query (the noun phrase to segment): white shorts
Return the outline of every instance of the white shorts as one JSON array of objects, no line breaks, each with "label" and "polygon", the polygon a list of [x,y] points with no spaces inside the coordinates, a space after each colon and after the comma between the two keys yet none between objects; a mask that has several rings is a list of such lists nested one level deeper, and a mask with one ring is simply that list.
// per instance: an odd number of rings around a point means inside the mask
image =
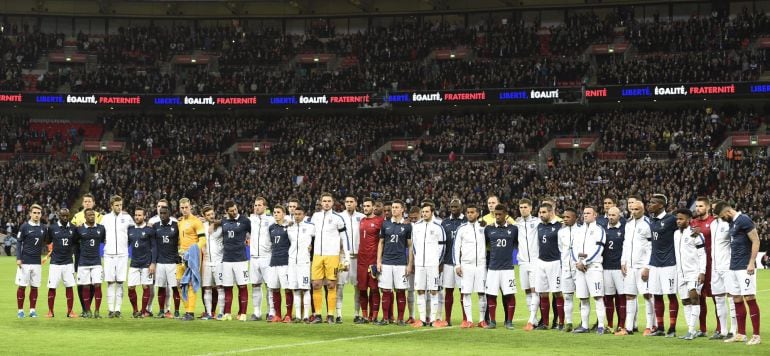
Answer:
[{"label": "white shorts", "polygon": [[576,291],[575,296],[580,299],[584,299],[589,297],[600,297],[604,295],[603,280],[603,272],[600,264],[599,267],[589,268],[586,272],[576,271],[575,279]]},{"label": "white shorts", "polygon": [[620,269],[616,270],[603,270],[604,284],[604,295],[620,295],[625,294],[624,290],[624,278]]},{"label": "white shorts", "polygon": [[650,294],[649,285],[649,281],[643,281],[641,277],[641,273],[644,268],[628,268],[626,276],[624,278],[623,285],[625,294],[635,296],[641,294]]},{"label": "white shorts", "polygon": [[249,265],[249,261],[243,261],[239,262],[222,262],[222,285],[228,287],[232,287],[234,284],[240,286],[246,285],[249,281],[250,274],[248,269]]},{"label": "white shorts", "polygon": [[547,262],[546,261],[538,260],[535,265],[536,266],[535,273],[535,280],[536,282],[534,286],[537,293],[553,293],[561,291],[561,276],[562,270],[561,261],[559,260]]},{"label": "white shorts", "polygon": [[77,285],[86,285],[101,284],[103,281],[103,271],[101,265],[94,266],[79,266],[77,274]]},{"label": "white shorts", "polygon": [[126,274],[128,267],[128,256],[126,255],[123,256],[119,255],[104,255],[104,280],[107,282],[124,282],[126,279]]},{"label": "white shorts", "polygon": [[289,288],[295,290],[310,290],[310,275],[311,263],[305,263],[303,264],[289,264],[288,269],[288,280]]},{"label": "white shorts", "polygon": [[[485,266],[465,265],[461,265],[463,276],[460,280],[461,286],[461,294],[481,293],[485,293],[487,274],[487,270]],[[444,273],[446,276],[447,271],[445,270]],[[445,265],[445,269],[446,269],[447,265]]]},{"label": "white shorts", "polygon": [[535,278],[536,263],[519,263],[519,276],[520,276],[519,280],[521,284],[521,288],[524,290],[531,289],[535,288],[536,283]]},{"label": "white shorts", "polygon": [[267,278],[270,260],[270,257],[263,257],[261,258],[251,258],[249,262],[249,283],[254,284],[260,284],[264,283],[266,278]]},{"label": "white shorts", "polygon": [[438,266],[416,266],[415,269],[414,285],[414,289],[420,291],[437,291],[439,288],[439,275]]},{"label": "white shorts", "polygon": [[35,287],[40,287],[41,281],[42,269],[41,265],[37,264],[22,264],[21,267],[16,269],[16,285],[24,287],[28,286]]},{"label": "white shorts", "polygon": [[384,265],[383,263],[381,273],[378,279],[379,288],[391,290],[402,290],[407,289],[408,285],[406,270],[406,266],[400,265]]},{"label": "white shorts", "polygon": [[441,281],[441,286],[444,288],[456,288],[461,286],[461,278],[456,274],[455,265],[444,264],[441,276],[442,280]]},{"label": "white shorts", "polygon": [[337,281],[337,285],[341,287],[345,287],[343,286],[348,282],[350,274],[350,269],[356,269],[351,267],[347,270],[349,271],[344,271],[341,269],[338,270]]},{"label": "white shorts", "polygon": [[282,266],[271,266],[268,271],[266,281],[268,288],[273,289],[289,289],[288,272],[288,265],[284,265]]},{"label": "white shorts", "polygon": [[48,283],[47,288],[57,288],[60,282],[63,282],[64,286],[68,288],[75,286],[76,282],[74,268],[74,264],[70,264],[60,265],[53,264],[49,266]]},{"label": "white shorts", "polygon": [[414,285],[415,287],[415,274],[413,273],[408,275],[407,276],[407,288],[405,288],[409,291],[414,292],[415,290]]},{"label": "white shorts", "polygon": [[[349,283],[356,287],[357,283],[357,258],[351,256],[350,261],[350,266],[347,271],[340,270],[338,276],[337,283],[341,286],[347,283]],[[344,257],[340,257],[340,261],[344,261]]]},{"label": "white shorts", "polygon": [[700,296],[703,285],[698,283],[697,284],[697,280],[693,280],[685,281],[680,280],[678,287],[678,292],[681,299],[689,299],[689,291],[694,289]]},{"label": "white shorts", "polygon": [[222,262],[214,263],[206,262],[202,269],[202,279],[201,286],[205,287],[222,286]]},{"label": "white shorts", "polygon": [[564,293],[572,293],[574,294],[576,290],[575,279],[576,270],[561,270],[561,291]]},{"label": "white shorts", "polygon": [[726,272],[725,285],[728,293],[732,296],[743,296],[756,295],[756,271],[753,275],[748,275],[746,270],[731,270]]},{"label": "white shorts", "polygon": [[712,295],[718,295],[727,293],[726,283],[727,275],[730,271],[714,271],[712,270],[710,283]]},{"label": "white shorts", "polygon": [[487,272],[485,292],[486,294],[496,296],[498,295],[498,290],[502,290],[502,295],[510,295],[516,293],[516,285],[515,272],[512,268],[511,270],[488,270]]},{"label": "white shorts", "polygon": [[176,287],[178,283],[176,276],[177,264],[162,264],[158,263],[160,264],[156,264],[155,283],[159,288],[172,287]]},{"label": "white shorts", "polygon": [[675,294],[678,286],[677,281],[676,266],[658,267],[651,266],[649,272],[649,285],[650,293],[654,295],[666,295]]},{"label": "white shorts", "polygon": [[128,286],[131,287],[139,285],[153,285],[153,277],[150,273],[148,268],[138,268],[130,267],[128,275]]}]

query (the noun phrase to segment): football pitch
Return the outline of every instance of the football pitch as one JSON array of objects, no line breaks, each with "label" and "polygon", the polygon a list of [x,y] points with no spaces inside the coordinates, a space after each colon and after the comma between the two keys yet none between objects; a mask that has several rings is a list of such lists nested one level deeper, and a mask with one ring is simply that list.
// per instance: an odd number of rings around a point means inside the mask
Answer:
[{"label": "football pitch", "polygon": [[[575,335],[551,330],[526,332],[522,330],[527,314],[524,295],[519,290],[514,325],[515,331],[502,328],[502,307],[498,306],[498,330],[460,329],[461,314],[458,295],[456,293],[452,322],[454,327],[438,329],[353,324],[353,292],[349,285],[345,289],[344,325],[273,324],[264,322],[206,321],[183,322],[178,320],[131,319],[131,304],[125,292],[121,319],[107,319],[106,286],[101,311],[104,319],[65,319],[65,294],[62,286],[57,292],[56,318],[47,320],[47,265],[45,265],[37,306],[39,318],[18,320],[16,316],[15,258],[2,256],[0,260],[0,290],[3,301],[0,305],[0,334],[6,339],[0,353],[8,355],[73,355],[82,354],[105,355],[140,354],[169,355],[293,354],[312,352],[322,352],[353,355],[398,354],[467,354],[476,355],[525,353],[538,355],[569,354],[643,354],[652,355],[719,354],[770,355],[770,339],[761,345],[749,347],[744,344],[727,344],[702,338],[691,341],[658,337],[643,337],[640,333],[624,337],[590,334]],[[770,311],[770,270],[758,270],[758,298],[765,328],[770,327],[767,322]],[[684,310],[680,308],[678,323],[678,336],[686,332]],[[709,301],[709,335],[714,329],[713,304]],[[579,306],[572,320],[580,322]],[[751,334],[751,322],[747,317],[747,333]],[[198,301],[197,316],[202,310],[202,302]],[[80,312],[79,302],[75,301],[75,312]],[[641,327],[645,327],[642,313]],[[233,307],[237,311],[237,300]],[[595,320],[593,309],[591,319]],[[25,312],[29,309],[26,301]]]}]

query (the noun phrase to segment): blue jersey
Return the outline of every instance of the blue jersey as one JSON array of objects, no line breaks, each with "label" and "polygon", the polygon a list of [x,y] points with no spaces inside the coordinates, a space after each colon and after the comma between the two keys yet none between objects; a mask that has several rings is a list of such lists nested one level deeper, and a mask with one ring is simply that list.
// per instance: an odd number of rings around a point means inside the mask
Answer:
[{"label": "blue jersey", "polygon": [[383,241],[382,264],[391,265],[407,265],[407,258],[408,242],[411,238],[412,228],[411,224],[404,220],[400,223],[396,223],[391,220],[385,220],[380,231],[380,237]]},{"label": "blue jersey", "polygon": [[79,246],[78,253],[78,266],[94,266],[101,265],[100,248],[100,244],[105,242],[106,235],[106,231],[104,226],[100,224],[96,224],[90,227],[84,224],[76,229],[75,238]]},{"label": "blue jersey", "polygon": [[247,243],[247,237],[251,231],[251,223],[250,219],[242,215],[238,215],[235,219],[226,219],[222,220],[223,256],[223,262],[240,262],[247,261],[246,249]]},{"label": "blue jersey", "polygon": [[731,252],[730,265],[730,270],[746,270],[751,256],[752,243],[748,236],[748,233],[755,229],[755,225],[747,215],[739,213],[730,224],[730,228],[729,232]]},{"label": "blue jersey", "polygon": [[17,248],[16,250],[17,260],[21,260],[23,264],[32,264],[41,265],[42,246],[45,244],[46,227],[38,223],[37,225],[33,225],[26,221],[20,228],[17,237]]},{"label": "blue jersey", "polygon": [[442,264],[454,265],[455,263],[453,259],[455,235],[459,226],[467,222],[467,220],[462,214],[457,218],[449,217],[441,222],[441,225],[445,232],[445,244],[444,255],[442,258]]},{"label": "blue jersey", "polygon": [[269,233],[272,245],[271,259],[269,264],[271,267],[276,266],[283,266],[288,265],[289,259],[289,255],[290,241],[288,237],[287,227],[276,223],[271,225],[269,228]]},{"label": "blue jersey", "polygon": [[513,256],[513,252],[516,247],[516,243],[518,238],[518,230],[516,226],[507,223],[504,225],[489,225],[485,227],[484,232],[485,238],[489,247],[489,270],[510,270],[514,269]]},{"label": "blue jersey", "polygon": [[605,248],[603,252],[603,269],[608,270],[620,270],[622,254],[622,247],[624,242],[625,228],[622,223],[617,225],[619,226],[606,228],[606,237]]},{"label": "blue jersey", "polygon": [[146,225],[142,227],[129,226],[127,231],[129,247],[131,250],[131,258],[130,267],[137,268],[148,268],[152,262],[157,259],[157,241],[155,231],[152,227]]},{"label": "blue jersey", "polygon": [[546,224],[541,222],[541,223],[537,225],[537,234],[539,258],[543,262],[561,261],[561,256],[558,233],[562,226],[561,222],[556,221],[556,222]]},{"label": "blue jersey", "polygon": [[155,232],[157,253],[154,263],[165,264],[172,264],[181,263],[178,249],[179,243],[179,231],[177,222],[169,220],[169,223],[158,222],[153,225]]},{"label": "blue jersey", "polygon": [[676,262],[674,238],[674,233],[677,229],[675,216],[664,212],[658,216],[650,218],[650,227],[652,236],[651,249],[650,266],[659,267],[675,266]]},{"label": "blue jersey", "polygon": [[75,244],[74,233],[74,226],[68,222],[63,226],[58,223],[50,224],[47,231],[46,240],[46,244],[52,244],[52,251],[50,259],[50,264],[55,265],[65,265],[73,263],[74,248]]}]

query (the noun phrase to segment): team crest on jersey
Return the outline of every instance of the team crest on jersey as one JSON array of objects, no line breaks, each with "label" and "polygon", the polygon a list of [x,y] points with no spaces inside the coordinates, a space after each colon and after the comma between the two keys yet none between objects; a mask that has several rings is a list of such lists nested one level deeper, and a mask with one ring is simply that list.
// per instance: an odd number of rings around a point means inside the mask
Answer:
[{"label": "team crest on jersey", "polygon": [[619,231],[617,233],[618,238],[619,237],[623,234]]},{"label": "team crest on jersey", "polygon": [[238,228],[240,226],[240,222],[237,222],[236,225]]},{"label": "team crest on jersey", "polygon": [[400,227],[400,231],[403,232],[405,231],[404,227]]},{"label": "team crest on jersey", "polygon": [[708,228],[710,227],[710,224],[706,224],[705,227]]},{"label": "team crest on jersey", "polygon": [[551,229],[553,233],[555,231],[555,227],[553,227]]},{"label": "team crest on jersey", "polygon": [[535,228],[535,224],[534,223],[530,223],[529,226],[532,230],[533,229]]},{"label": "team crest on jersey", "polygon": [[373,224],[372,222],[370,225],[371,228],[374,228],[375,226],[374,222]]},{"label": "team crest on jersey", "polygon": [[511,230],[507,230],[508,235],[512,235],[512,231]]},{"label": "team crest on jersey", "polygon": [[661,228],[662,228],[666,225],[665,224],[662,220],[660,224]]}]

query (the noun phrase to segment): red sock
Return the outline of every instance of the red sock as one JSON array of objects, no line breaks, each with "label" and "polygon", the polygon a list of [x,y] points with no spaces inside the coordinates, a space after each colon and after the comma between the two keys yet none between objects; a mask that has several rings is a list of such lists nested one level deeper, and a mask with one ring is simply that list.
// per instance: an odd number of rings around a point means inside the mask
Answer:
[{"label": "red sock", "polygon": [[749,314],[752,323],[753,331],[753,335],[760,335],[760,311],[756,299],[746,300],[748,306]]},{"label": "red sock", "polygon": [[[398,320],[403,320],[404,313],[406,309],[406,307],[407,299],[405,290],[398,290],[396,293],[396,299],[398,310]],[[392,317],[393,308],[392,305],[392,301],[390,310],[391,316]],[[392,291],[391,293],[391,299],[393,298]]]},{"label": "red sock", "polygon": [[611,296],[607,295],[603,297],[605,307],[605,311],[607,323],[608,328],[613,328],[614,310],[615,306],[614,305],[614,296]]},{"label": "red sock", "polygon": [[559,325],[564,325],[565,312],[564,311],[564,299],[563,295],[559,295],[556,299],[556,303],[557,313],[559,320]]},{"label": "red sock", "polygon": [[550,309],[550,301],[548,297],[549,296],[541,296],[540,299],[540,307],[542,320],[543,324],[547,326],[549,325]]},{"label": "red sock", "polygon": [[616,303],[618,315],[618,327],[624,328],[625,327],[626,317],[626,303],[627,299],[626,299],[625,295],[616,295]]},{"label": "red sock", "polygon": [[272,291],[273,299],[273,308],[275,309],[275,313],[278,318],[282,318],[281,311],[281,297],[280,290],[274,290]]},{"label": "red sock", "polygon": [[700,295],[700,306],[699,323],[700,331],[704,333],[707,331],[707,325],[706,320],[708,312],[708,306],[707,308],[706,298],[704,295]]},{"label": "red sock", "polygon": [[663,330],[664,328],[663,323],[664,307],[663,296],[661,295],[654,295],[654,308],[657,324],[657,329],[659,330]]},{"label": "red sock", "polygon": [[714,311],[715,311],[716,321],[716,330],[721,330],[721,324],[719,320],[719,318],[717,314],[717,310],[716,306],[717,304],[716,299],[713,295],[712,298],[712,300],[715,306]]},{"label": "red sock", "polygon": [[147,305],[149,304],[150,291],[150,287],[143,287],[142,294],[142,301],[141,305],[142,305],[141,311],[144,313],[147,309]]},{"label": "red sock", "polygon": [[291,318],[292,317],[293,305],[293,290],[285,290],[286,309],[287,311],[285,315],[290,317]]},{"label": "red sock", "polygon": [[392,291],[383,291],[382,296],[382,304],[383,316],[386,320],[387,319],[390,309],[392,306],[392,298],[393,296]]},{"label": "red sock", "polygon": [[167,292],[167,288],[158,288],[157,297],[157,298],[159,305],[159,314],[163,314],[165,310],[166,298]]},{"label": "red sock", "polygon": [[101,310],[100,309],[100,307],[102,299],[102,290],[101,285],[95,285],[94,288],[94,293],[95,311]]},{"label": "red sock", "polygon": [[65,289],[65,293],[67,305],[67,315],[69,315],[72,311],[74,300],[74,294],[73,289],[72,287],[68,287]]},{"label": "red sock", "polygon": [[181,298],[179,288],[177,287],[173,287],[173,294],[174,308],[175,312],[178,312],[179,310]]},{"label": "red sock", "polygon": [[30,287],[31,289],[29,298],[30,300],[30,309],[35,309],[38,296],[38,288],[36,287]]},{"label": "red sock", "polygon": [[377,320],[379,311],[381,298],[378,290],[372,289],[369,294],[370,311],[369,312],[370,320]]},{"label": "red sock", "polygon": [[743,301],[739,302],[735,302],[735,307],[737,323],[737,333],[742,335],[746,334],[745,330],[746,322],[746,309],[745,305]]},{"label": "red sock", "polygon": [[[463,319],[461,320],[466,321],[467,321],[467,317],[464,308],[461,308]],[[460,294],[460,303],[462,307],[463,303],[463,296],[464,295]]]},{"label": "red sock", "polygon": [[54,288],[49,288],[48,291],[48,306],[49,312],[53,312],[54,308],[55,299],[56,295],[56,289]]},{"label": "red sock", "polygon": [[497,308],[496,301],[496,295],[493,295],[487,294],[487,309],[489,313],[489,319],[492,323],[496,321],[496,306]]},{"label": "red sock", "polygon": [[90,311],[91,303],[91,289],[89,285],[85,285],[82,290],[82,298],[85,305],[85,309],[86,311]]},{"label": "red sock", "polygon": [[137,294],[135,289],[134,288],[130,288],[129,290],[128,288],[128,293],[129,299],[133,309],[133,312],[136,313],[138,309],[137,302]]},{"label": "red sock", "polygon": [[224,313],[226,314],[230,314],[231,312],[233,296],[233,287],[231,286],[227,286],[229,287],[224,287],[225,291],[224,306]]},{"label": "red sock", "polygon": [[514,316],[515,310],[515,294],[510,294],[512,295],[508,295],[504,296],[504,300],[506,307],[506,322],[512,321]]},{"label": "red sock", "polygon": [[22,310],[23,308],[25,296],[25,287],[18,287],[17,290],[17,306],[19,310]]},{"label": "red sock", "polygon": [[446,288],[445,291],[445,321],[450,322],[451,322],[452,306],[453,306],[454,298],[453,291],[454,293],[454,288]]},{"label": "red sock", "polygon": [[365,289],[363,290],[359,290],[359,304],[361,308],[361,314],[364,318],[368,318],[369,314],[368,312],[369,308],[369,300],[367,294],[367,290]]},{"label": "red sock", "polygon": [[670,326],[672,330],[676,328],[676,323],[678,315],[679,308],[679,304],[677,298],[675,294],[670,294],[669,296],[668,294],[669,304]]},{"label": "red sock", "polygon": [[[245,314],[247,310],[248,298],[248,292],[247,287],[248,286],[244,285],[242,286],[238,286],[239,298],[239,315],[241,314]],[[276,312],[279,313],[281,309],[276,309]],[[279,305],[280,307],[280,303],[279,301]],[[279,297],[280,299],[280,294]]]},{"label": "red sock", "polygon": [[217,287],[213,287],[212,290],[212,306],[211,315],[216,315],[213,313],[217,310],[218,296],[218,289]]}]

